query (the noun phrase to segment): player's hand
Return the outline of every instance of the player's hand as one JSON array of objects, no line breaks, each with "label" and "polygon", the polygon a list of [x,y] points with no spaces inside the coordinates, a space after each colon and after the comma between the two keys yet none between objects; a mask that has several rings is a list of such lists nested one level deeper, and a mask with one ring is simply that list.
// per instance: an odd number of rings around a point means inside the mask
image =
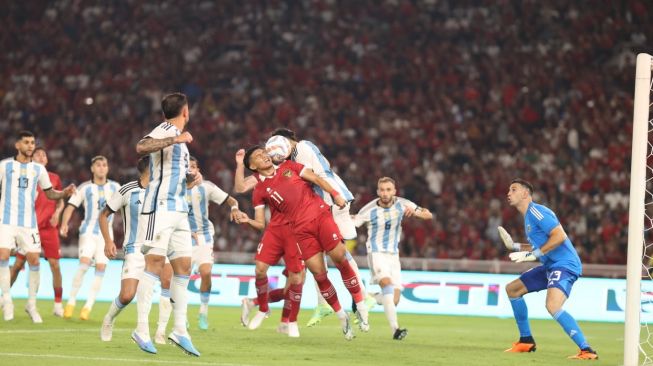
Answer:
[{"label": "player's hand", "polygon": [[105,243],[104,252],[108,259],[115,259],[115,258],[117,254],[117,249],[115,243],[112,241],[105,241]]},{"label": "player's hand", "polygon": [[197,232],[192,232],[191,234],[192,238],[194,241],[194,242],[199,244],[199,241]]},{"label": "player's hand", "polygon": [[408,218],[408,217],[412,217],[415,213],[415,210],[411,209],[413,208],[406,207],[404,212],[404,216]]},{"label": "player's hand", "polygon": [[66,225],[62,225],[60,229],[60,233],[62,237],[67,238],[68,232],[68,224],[64,224]]},{"label": "player's hand", "polygon": [[515,244],[511,236],[501,225],[497,227],[499,235],[503,242],[505,246],[509,251],[513,251],[516,250]]},{"label": "player's hand", "polygon": [[232,209],[230,215],[230,221],[234,222],[239,223],[239,218],[244,214],[238,209]]},{"label": "player's hand", "polygon": [[59,215],[56,214],[56,213],[50,218],[49,222],[51,226],[56,227],[59,223]]},{"label": "player's hand", "polygon": [[524,262],[528,262],[535,261],[538,259],[534,253],[530,251],[521,251],[519,252],[510,253],[509,256],[512,261],[517,263]]},{"label": "player's hand", "polygon": [[201,184],[203,179],[202,173],[198,172],[194,175],[187,175],[187,188],[190,189]]},{"label": "player's hand", "polygon": [[345,208],[347,204],[346,200],[339,195],[334,198],[333,199],[334,203],[341,209]]},{"label": "player's hand", "polygon": [[239,216],[236,219],[236,223],[243,224],[247,224],[251,220],[247,214],[241,211]]},{"label": "player's hand", "polygon": [[193,138],[191,134],[187,131],[185,132],[184,132],[175,138],[175,143],[191,143],[193,140]]},{"label": "player's hand", "polygon": [[76,193],[76,187],[74,184],[70,184],[65,188],[63,189],[64,197],[67,198],[71,197],[72,195]]},{"label": "player's hand", "polygon": [[236,152],[235,156],[235,160],[238,165],[244,164],[245,149],[240,149]]}]

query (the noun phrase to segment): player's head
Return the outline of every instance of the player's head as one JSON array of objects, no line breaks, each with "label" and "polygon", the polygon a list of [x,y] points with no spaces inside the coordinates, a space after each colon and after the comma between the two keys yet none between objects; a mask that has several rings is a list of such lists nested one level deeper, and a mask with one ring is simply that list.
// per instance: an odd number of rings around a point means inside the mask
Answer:
[{"label": "player's head", "polygon": [[523,179],[519,178],[514,178],[511,182],[507,196],[508,201],[511,206],[516,207],[525,202],[530,202],[532,199],[533,189],[533,185],[529,182]]},{"label": "player's head", "polygon": [[24,130],[19,132],[16,136],[16,140],[15,147],[17,149],[18,155],[29,158],[31,158],[35,149],[35,137],[33,133],[29,131]]},{"label": "player's head", "polygon": [[32,156],[32,160],[35,162],[40,164],[44,166],[47,166],[48,162],[47,154],[45,149],[42,147],[36,147],[33,151]]},{"label": "player's head", "polygon": [[280,164],[284,161],[290,156],[292,149],[289,138],[279,135],[274,135],[267,140],[265,147],[267,153],[270,157],[274,164]]},{"label": "player's head", "polygon": [[396,187],[395,180],[389,177],[383,177],[378,180],[377,187],[377,194],[382,204],[386,205],[392,202],[396,194]]},{"label": "player's head", "polygon": [[149,155],[145,155],[140,158],[137,163],[137,169],[141,178],[147,176],[148,178],[150,173],[149,168],[150,159]]},{"label": "player's head", "polygon": [[98,179],[104,179],[107,177],[109,169],[108,162],[107,158],[101,155],[97,155],[91,159],[91,171],[93,174],[93,178]]},{"label": "player's head", "polygon": [[170,120],[181,117],[183,120],[183,124],[185,127],[189,120],[189,109],[187,97],[182,93],[174,93],[164,96],[161,102],[161,107],[165,120]]},{"label": "player's head", "polygon": [[271,158],[268,156],[264,147],[260,145],[256,145],[251,147],[246,150],[243,162],[245,166],[251,171],[258,171],[269,168],[273,165]]},{"label": "player's head", "polygon": [[287,138],[292,141],[297,142],[297,138],[296,137],[295,132],[287,128],[278,128],[272,132],[271,137],[276,136],[282,136]]},{"label": "player's head", "polygon": [[194,175],[201,171],[200,170],[199,164],[197,158],[193,157],[195,156],[190,156],[189,159],[189,173],[193,175]]}]

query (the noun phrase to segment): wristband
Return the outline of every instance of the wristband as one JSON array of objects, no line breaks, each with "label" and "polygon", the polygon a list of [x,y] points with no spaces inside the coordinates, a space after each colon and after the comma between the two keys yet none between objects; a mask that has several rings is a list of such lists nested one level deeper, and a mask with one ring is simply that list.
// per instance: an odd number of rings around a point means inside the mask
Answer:
[{"label": "wristband", "polygon": [[340,195],[339,192],[334,189],[335,190],[333,190],[330,192],[329,192],[332,197],[335,198]]},{"label": "wristband", "polygon": [[541,249],[537,248],[539,249],[536,249],[531,252],[536,258],[540,258],[543,254],[541,250]]},{"label": "wristband", "polygon": [[517,252],[520,251],[521,251],[521,244],[519,243],[513,243],[513,251]]}]

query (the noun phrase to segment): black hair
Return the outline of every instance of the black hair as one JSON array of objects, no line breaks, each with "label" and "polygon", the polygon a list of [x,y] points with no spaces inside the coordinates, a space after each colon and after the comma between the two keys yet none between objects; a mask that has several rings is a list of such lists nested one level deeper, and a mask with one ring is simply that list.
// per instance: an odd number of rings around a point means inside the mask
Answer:
[{"label": "black hair", "polygon": [[287,128],[277,128],[277,129],[273,131],[270,137],[275,136],[281,136],[285,137],[294,141],[298,141],[296,137],[295,132]]},{"label": "black hair", "polygon": [[250,164],[249,164],[251,156],[255,151],[260,149],[264,151],[266,151],[264,147],[260,145],[253,145],[246,150],[243,162],[246,168],[251,171],[255,171],[254,170],[250,168]]},{"label": "black hair", "polygon": [[139,174],[143,174],[149,167],[150,157],[149,155],[144,155],[139,159],[137,163],[137,167]]},{"label": "black hair", "polygon": [[25,130],[21,130],[23,131],[19,131],[16,136],[17,140],[18,141],[19,141],[26,137],[35,137],[33,133],[31,131]]},{"label": "black hair", "polygon": [[533,187],[533,185],[529,182],[521,178],[516,178],[512,180],[511,183],[512,184],[516,183],[521,185],[527,189],[528,189],[530,195],[531,194],[532,195],[534,190]]},{"label": "black hair", "polygon": [[161,102],[161,108],[164,115],[165,119],[171,119],[176,117],[180,115],[183,109],[188,103],[187,97],[182,93],[176,93],[165,95]]}]

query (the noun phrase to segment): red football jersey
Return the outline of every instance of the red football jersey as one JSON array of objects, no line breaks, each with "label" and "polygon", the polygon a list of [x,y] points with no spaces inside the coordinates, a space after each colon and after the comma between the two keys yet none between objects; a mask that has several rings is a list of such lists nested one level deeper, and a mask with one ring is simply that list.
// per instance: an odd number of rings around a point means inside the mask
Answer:
[{"label": "red football jersey", "polygon": [[[57,201],[48,199],[43,190],[39,187],[37,187],[38,191],[37,197],[35,201],[35,208],[39,230],[40,229],[54,228],[50,223],[50,220],[56,209]],[[56,173],[48,172],[49,177],[52,184],[53,189],[58,190],[62,190],[62,184],[60,178]]]},{"label": "red football jersey", "polygon": [[255,175],[258,181],[253,193],[253,204],[255,208],[266,204],[272,209],[283,215],[275,215],[273,210],[272,221],[277,216],[281,216],[294,226],[300,226],[311,221],[323,212],[329,210],[329,206],[318,196],[314,192],[311,184],[300,177],[300,173],[304,169],[303,165],[287,159],[285,162],[278,166],[273,176],[269,177],[265,177],[258,174]]}]

